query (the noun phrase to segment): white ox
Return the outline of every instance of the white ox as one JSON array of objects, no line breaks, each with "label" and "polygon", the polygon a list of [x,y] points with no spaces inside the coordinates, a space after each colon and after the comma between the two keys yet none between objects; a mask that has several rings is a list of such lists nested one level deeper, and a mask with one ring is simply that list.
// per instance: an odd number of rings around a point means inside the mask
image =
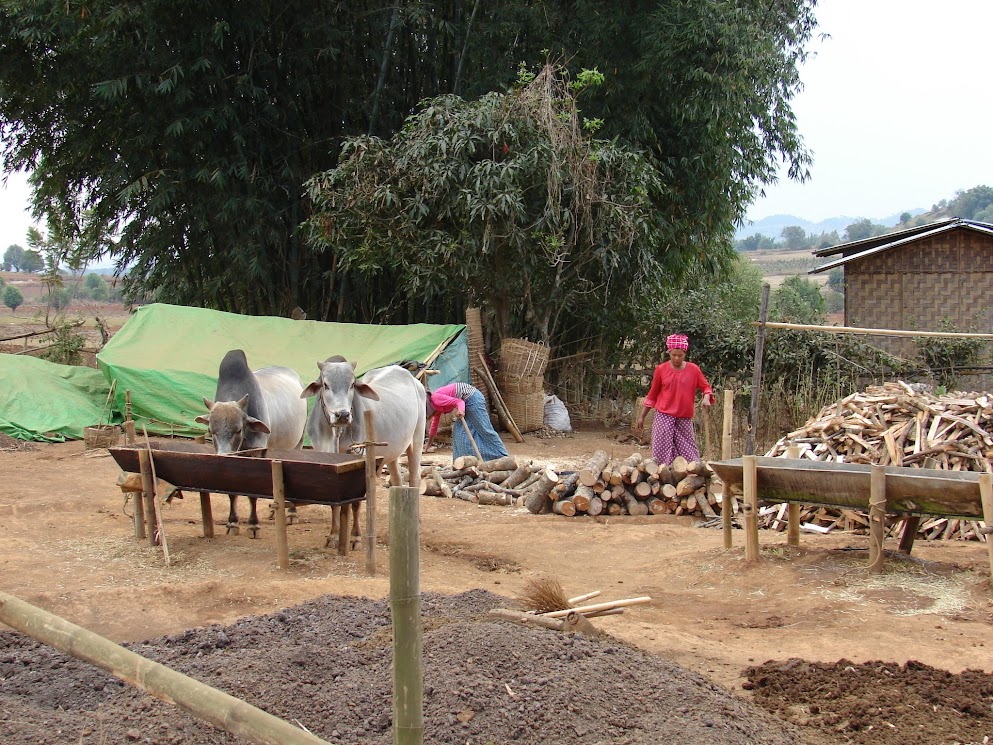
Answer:
[{"label": "white ox", "polygon": [[[383,457],[389,468],[391,485],[401,485],[398,458],[407,452],[410,486],[417,487],[420,482],[420,456],[425,431],[426,409],[426,394],[423,386],[406,370],[395,365],[370,370],[358,381],[354,376],[355,363],[350,363],[340,356],[333,356],[317,364],[320,371],[318,379],[307,386],[302,395],[319,397],[307,421],[307,432],[315,450],[326,452],[346,452],[350,446],[367,440],[364,423],[364,412],[372,411],[374,433],[377,442],[386,443],[384,447],[377,447],[376,454]],[[341,512],[340,508],[332,508],[332,529],[326,545],[331,545],[337,536]],[[360,534],[357,503],[352,505],[352,539],[355,544]]]},{"label": "white ox", "polygon": [[[298,374],[290,368],[279,366],[268,367],[253,372],[249,368],[244,350],[230,350],[220,363],[215,400],[203,399],[209,413],[195,418],[197,422],[207,424],[216,454],[227,454],[260,448],[293,449],[301,446],[307,418],[307,403],[301,399],[303,387]],[[257,537],[258,525],[255,497],[249,497],[251,505],[248,530],[252,538]],[[227,531],[237,533],[236,495],[230,495],[230,509]]]},{"label": "white ox", "polygon": [[395,365],[370,370],[359,380],[354,375],[355,365],[337,355],[317,364],[321,375],[304,389],[302,397],[319,396],[307,422],[307,432],[315,450],[326,452],[345,452],[352,444],[367,441],[364,429],[364,412],[372,411],[376,442],[387,443],[376,450],[377,456],[382,456],[389,469],[392,485],[401,485],[398,458],[406,452],[410,477],[410,486],[417,487],[420,481],[420,455],[425,432],[426,410],[426,394],[423,386],[407,370]]}]

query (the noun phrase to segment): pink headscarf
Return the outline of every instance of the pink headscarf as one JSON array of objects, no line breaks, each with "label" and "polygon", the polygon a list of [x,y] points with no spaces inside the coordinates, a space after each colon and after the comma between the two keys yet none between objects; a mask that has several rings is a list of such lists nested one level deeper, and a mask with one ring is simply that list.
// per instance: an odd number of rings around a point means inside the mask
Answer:
[{"label": "pink headscarf", "polygon": [[688,350],[688,337],[683,334],[672,334],[667,337],[666,342],[666,347],[668,350],[677,349]]}]

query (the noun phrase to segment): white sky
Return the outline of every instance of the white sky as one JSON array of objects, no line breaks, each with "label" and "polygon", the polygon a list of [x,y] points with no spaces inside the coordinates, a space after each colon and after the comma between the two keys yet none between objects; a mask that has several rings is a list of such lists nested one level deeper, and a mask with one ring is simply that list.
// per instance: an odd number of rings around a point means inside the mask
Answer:
[{"label": "white sky", "polygon": [[[769,187],[748,212],[752,221],[776,214],[790,214],[814,222],[836,216],[880,218],[914,208],[928,209],[942,199],[952,199],[956,191],[993,183],[993,99],[990,95],[989,35],[993,25],[993,3],[988,0],[948,0],[938,3],[915,0],[820,0],[816,10],[820,32],[832,37],[810,42],[815,55],[800,71],[805,88],[793,102],[800,131],[814,158],[810,180],[801,185],[785,180]],[[10,174],[6,186],[0,185],[0,253],[14,242],[26,247],[26,231],[32,223],[27,208],[29,194],[25,174]]]},{"label": "white sky", "polygon": [[777,214],[789,214],[815,222],[835,216],[879,218],[915,208],[928,209],[940,200],[953,198],[956,191],[993,183],[993,100],[990,96],[990,32],[993,27],[993,2],[986,0],[819,0],[816,10],[820,33],[831,34],[831,39],[812,40],[810,48],[818,54],[800,69],[805,88],[793,101],[799,129],[814,157],[810,180],[803,185],[781,180],[751,207],[748,217],[755,220]]}]

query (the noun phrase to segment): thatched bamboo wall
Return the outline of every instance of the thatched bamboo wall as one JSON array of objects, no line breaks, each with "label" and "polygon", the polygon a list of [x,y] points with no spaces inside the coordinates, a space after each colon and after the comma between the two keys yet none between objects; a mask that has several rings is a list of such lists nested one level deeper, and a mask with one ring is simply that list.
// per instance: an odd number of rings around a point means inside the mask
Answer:
[{"label": "thatched bamboo wall", "polygon": [[[845,325],[876,328],[938,330],[942,319],[947,319],[960,331],[972,330],[984,333],[993,333],[993,313],[989,310],[993,302],[993,237],[962,228],[893,248],[845,265]],[[870,342],[892,353],[908,359],[915,359],[916,348],[912,339],[899,337],[870,337]]]}]

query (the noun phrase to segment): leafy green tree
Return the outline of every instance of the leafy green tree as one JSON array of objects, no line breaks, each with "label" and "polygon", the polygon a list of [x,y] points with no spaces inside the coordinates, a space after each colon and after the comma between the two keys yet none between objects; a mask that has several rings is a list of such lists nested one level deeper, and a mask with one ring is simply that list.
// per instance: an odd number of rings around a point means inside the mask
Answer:
[{"label": "leafy green tree", "polygon": [[828,248],[836,245],[841,242],[839,237],[837,231],[831,231],[830,233],[826,232],[822,232],[818,238],[813,241],[814,246],[818,249]]},{"label": "leafy green tree", "polygon": [[766,236],[760,233],[756,233],[752,235],[740,240],[735,243],[736,250],[745,252],[758,250],[775,248],[777,245],[775,239]]},{"label": "leafy green tree", "polygon": [[37,273],[43,271],[45,264],[41,254],[33,250],[29,249],[24,251],[21,261],[21,270],[28,273]]},{"label": "leafy green tree", "polygon": [[899,220],[901,224],[909,223],[913,216],[910,212],[903,212],[900,216]]},{"label": "leafy green tree", "polygon": [[11,244],[5,251],[3,257],[3,266],[5,270],[18,272],[22,270],[22,263],[25,249],[17,244]]},{"label": "leafy green tree", "polygon": [[771,299],[772,307],[771,315],[779,321],[807,324],[822,324],[825,319],[825,302],[817,283],[799,276],[793,276],[787,278],[775,291]]},{"label": "leafy green tree", "polygon": [[6,307],[10,308],[13,314],[20,305],[24,304],[24,297],[20,289],[11,284],[3,288],[2,299],[3,303]]},{"label": "leafy green tree", "polygon": [[947,205],[947,213],[966,219],[977,219],[978,214],[990,209],[993,204],[993,188],[986,186],[978,186],[971,189],[957,192],[955,198]]},{"label": "leafy green tree", "polygon": [[801,226],[787,226],[782,231],[781,235],[788,249],[799,249],[810,245],[808,236]]},{"label": "leafy green tree", "polygon": [[866,218],[862,218],[847,226],[845,230],[845,241],[857,241],[885,234],[887,231],[887,227],[881,225],[872,223],[870,219]]},{"label": "leafy green tree", "polygon": [[662,172],[654,160],[611,141],[591,139],[585,131],[574,99],[580,89],[548,65],[536,76],[525,75],[522,85],[508,94],[491,94],[471,103],[449,95],[428,102],[391,141],[362,137],[345,144],[341,166],[310,181],[310,196],[316,206],[313,242],[339,253],[345,268],[369,271],[392,265],[397,267],[398,297],[455,298],[494,309],[497,330],[501,336],[530,336],[558,347],[568,330],[589,336],[591,324],[620,327],[613,309],[637,307],[639,297],[672,282],[698,261],[718,268],[731,260],[730,246],[716,247],[707,254],[684,244],[654,207],[664,186]]},{"label": "leafy green tree", "polygon": [[[410,0],[327,4],[290,0],[279,4],[206,2],[181,5],[161,0],[125,4],[98,0],[80,8],[51,0],[16,0],[0,9],[0,67],[8,73],[0,90],[0,135],[5,169],[32,168],[35,212],[59,223],[64,247],[87,259],[103,253],[130,267],[129,293],[250,313],[279,313],[299,304],[314,318],[326,318],[341,307],[341,320],[382,318],[380,298],[395,285],[390,267],[370,279],[342,269],[335,251],[315,250],[303,242],[300,227],[312,214],[301,185],[315,174],[335,168],[344,139],[361,135],[392,137],[420,101],[451,92],[469,100],[507,88],[510,73],[521,60],[567,59],[572,69],[609,69],[612,82],[584,101],[584,122],[601,123],[603,138],[646,150],[660,163],[666,188],[652,195],[660,218],[670,224],[679,249],[730,244],[733,227],[762,186],[773,181],[783,160],[791,178],[804,179],[809,162],[791,108],[806,47],[815,27],[814,0],[655,2],[639,0],[615,7],[592,2],[472,3],[457,1],[427,4]],[[453,307],[416,299],[393,305],[391,320],[418,320],[435,313],[449,318]]]},{"label": "leafy green tree", "polygon": [[837,292],[844,292],[844,271],[841,267],[837,267],[828,271],[827,286],[831,289]]},{"label": "leafy green tree", "polygon": [[66,287],[56,287],[51,289],[46,296],[47,303],[58,312],[64,310],[70,303],[72,299],[72,294]]},{"label": "leafy green tree", "polygon": [[99,275],[91,273],[87,275],[83,285],[87,289],[90,298],[98,302],[106,301],[109,296],[109,292],[106,281]]},{"label": "leafy green tree", "polygon": [[[914,341],[920,358],[931,371],[932,375],[944,386],[949,387],[954,385],[956,378],[956,368],[976,365],[981,361],[986,344],[984,340],[976,338],[944,337],[916,337]],[[949,318],[941,318],[936,330],[953,333],[960,331]],[[967,330],[975,333],[974,327]]]}]

